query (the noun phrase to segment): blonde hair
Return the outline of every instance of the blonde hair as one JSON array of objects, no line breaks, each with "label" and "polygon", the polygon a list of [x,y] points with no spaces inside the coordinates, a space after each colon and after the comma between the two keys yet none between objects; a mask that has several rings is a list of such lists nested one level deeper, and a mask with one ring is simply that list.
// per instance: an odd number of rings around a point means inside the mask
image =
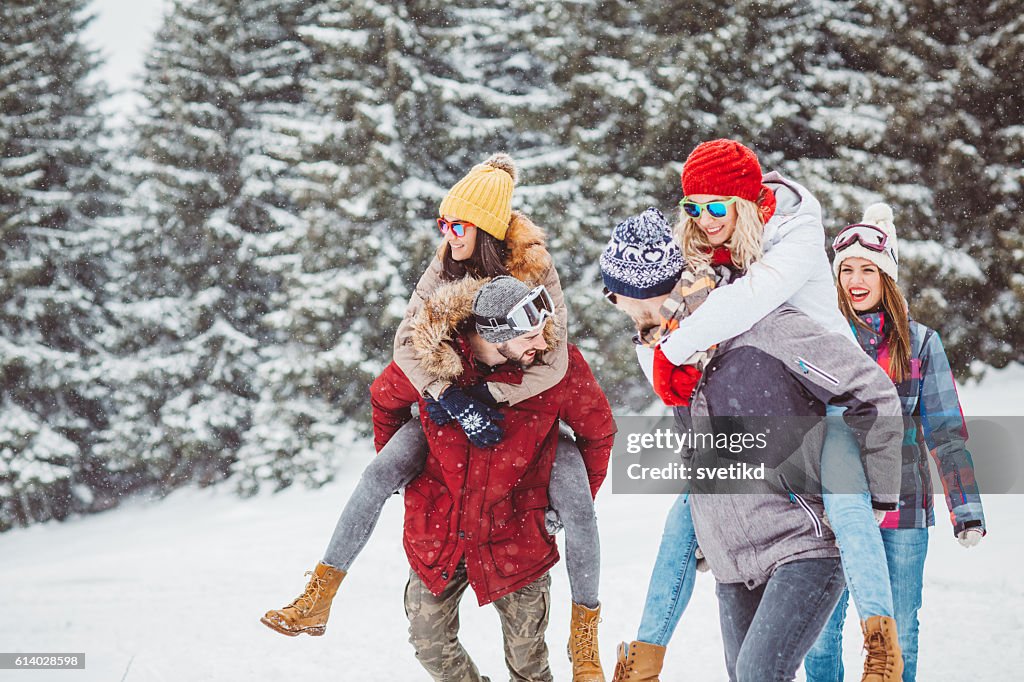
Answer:
[{"label": "blonde hair", "polygon": [[[755,202],[736,197],[734,205],[737,217],[735,229],[725,245],[730,252],[733,266],[745,272],[751,264],[761,259],[763,255],[763,232],[764,224],[761,211]],[[698,225],[697,221],[681,211],[674,233],[680,244],[685,261],[692,266],[710,266],[712,257],[712,247],[705,233]]]}]

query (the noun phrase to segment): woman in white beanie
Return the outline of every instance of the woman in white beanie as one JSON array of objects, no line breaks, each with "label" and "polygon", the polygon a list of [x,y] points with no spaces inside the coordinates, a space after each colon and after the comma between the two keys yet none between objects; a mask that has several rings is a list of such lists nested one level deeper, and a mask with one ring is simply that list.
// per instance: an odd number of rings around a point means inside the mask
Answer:
[{"label": "woman in white beanie", "polygon": [[[934,525],[933,494],[926,453],[933,457],[944,482],[944,491],[955,536],[964,547],[974,547],[985,534],[985,520],[970,453],[965,446],[967,433],[949,362],[937,332],[909,318],[908,304],[898,286],[898,245],[892,209],[886,204],[869,205],[860,223],[844,227],[833,241],[833,269],[837,279],[839,304],[864,351],[883,368],[895,384],[902,403],[908,437],[905,441],[899,510],[887,513],[881,527],[893,597],[898,638],[903,657],[903,682],[916,680],[918,641],[918,611],[922,602],[923,567],[928,545],[928,527]],[[848,599],[846,593],[805,661],[808,682],[827,682],[843,680],[841,640]]]}]

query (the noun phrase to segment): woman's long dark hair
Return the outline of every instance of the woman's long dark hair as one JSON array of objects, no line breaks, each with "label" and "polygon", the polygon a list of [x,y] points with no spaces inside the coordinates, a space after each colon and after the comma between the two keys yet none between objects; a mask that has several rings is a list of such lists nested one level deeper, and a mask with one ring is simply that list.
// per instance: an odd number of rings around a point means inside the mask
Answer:
[{"label": "woman's long dark hair", "polygon": [[[882,286],[882,296],[879,306],[886,317],[885,337],[890,355],[888,373],[891,380],[898,384],[911,376],[911,350],[908,314],[909,308],[906,300],[898,286],[887,273],[879,272]],[[843,286],[837,286],[839,308],[850,323],[866,327],[854,307],[847,291]]]},{"label": "woman's long dark hair", "polygon": [[506,264],[509,250],[507,244],[481,229],[477,226],[476,240],[473,254],[468,259],[459,261],[452,258],[450,245],[445,244],[442,260],[442,279],[449,281],[456,281],[468,276],[476,278],[495,277],[510,274]]}]

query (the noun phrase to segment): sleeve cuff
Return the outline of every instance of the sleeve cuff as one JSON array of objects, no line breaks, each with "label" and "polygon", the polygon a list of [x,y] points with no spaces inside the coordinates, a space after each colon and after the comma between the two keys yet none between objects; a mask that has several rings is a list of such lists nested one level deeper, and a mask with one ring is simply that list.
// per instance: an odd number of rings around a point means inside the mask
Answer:
[{"label": "sleeve cuff", "polygon": [[510,403],[505,386],[499,383],[491,382],[486,383],[487,388],[494,400],[498,403]]},{"label": "sleeve cuff", "polygon": [[959,536],[963,531],[973,529],[980,531],[984,537],[987,533],[983,520],[977,519],[972,519],[964,521],[959,521],[954,523],[954,535]]},{"label": "sleeve cuff", "polygon": [[675,332],[664,339],[659,345],[666,358],[673,364],[678,366],[683,364],[694,353],[700,349],[690,349],[684,342],[680,341],[672,342],[678,332]]},{"label": "sleeve cuff", "polygon": [[888,502],[877,500],[872,497],[872,508],[875,510],[889,512],[898,510],[898,501]]},{"label": "sleeve cuff", "polygon": [[447,382],[435,381],[430,384],[424,389],[423,393],[429,396],[437,401],[444,392],[451,384]]}]

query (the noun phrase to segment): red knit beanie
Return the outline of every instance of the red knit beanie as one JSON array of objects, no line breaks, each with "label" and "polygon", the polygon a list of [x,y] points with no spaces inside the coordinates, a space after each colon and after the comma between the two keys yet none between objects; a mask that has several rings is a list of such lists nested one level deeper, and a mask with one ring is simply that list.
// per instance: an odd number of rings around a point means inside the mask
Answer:
[{"label": "red knit beanie", "polygon": [[682,188],[685,196],[704,194],[739,197],[748,201],[757,202],[761,193],[762,185],[762,171],[756,155],[753,151],[737,141],[726,139],[719,139],[699,144],[687,158],[682,173]]}]

